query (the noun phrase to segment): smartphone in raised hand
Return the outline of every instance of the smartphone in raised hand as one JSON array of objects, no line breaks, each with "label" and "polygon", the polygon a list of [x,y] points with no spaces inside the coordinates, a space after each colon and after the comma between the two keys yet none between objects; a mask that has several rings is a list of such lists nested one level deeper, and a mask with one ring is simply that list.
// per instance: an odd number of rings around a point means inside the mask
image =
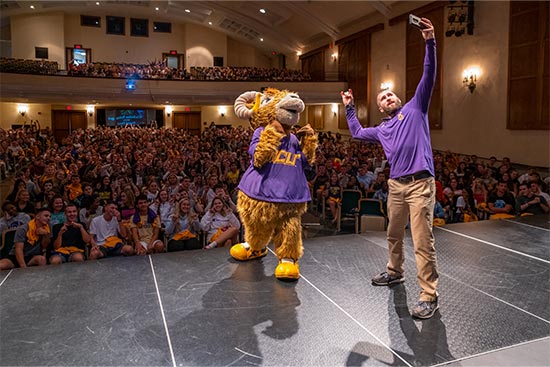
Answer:
[{"label": "smartphone in raised hand", "polygon": [[427,28],[422,24],[421,19],[421,18],[412,14],[409,14],[409,22],[408,24],[417,28],[422,29]]}]

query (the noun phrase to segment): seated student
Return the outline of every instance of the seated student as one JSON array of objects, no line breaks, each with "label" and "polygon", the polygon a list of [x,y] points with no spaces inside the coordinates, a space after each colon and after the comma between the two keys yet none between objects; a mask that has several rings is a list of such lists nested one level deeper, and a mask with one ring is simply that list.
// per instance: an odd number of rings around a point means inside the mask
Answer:
[{"label": "seated student", "polygon": [[387,203],[387,201],[389,193],[389,187],[387,181],[383,181],[381,185],[381,188],[376,191],[373,196],[373,199],[381,200],[383,203]]},{"label": "seated student", "polygon": [[241,171],[238,169],[237,162],[233,161],[229,164],[229,169],[225,172],[224,177],[224,178],[228,185],[228,189],[229,191],[233,191],[237,186],[239,181]]},{"label": "seated student", "polygon": [[445,219],[446,214],[441,204],[438,200],[435,201],[434,210],[433,225],[436,226],[441,226],[446,224]]},{"label": "seated student", "polygon": [[102,203],[113,200],[113,193],[111,185],[111,180],[109,175],[105,174],[97,185],[96,188],[96,192],[97,192],[101,202]]},{"label": "seated student", "polygon": [[20,189],[16,195],[16,198],[14,202],[19,212],[23,212],[27,214],[32,217],[34,217],[36,211],[34,202],[30,202],[30,194],[28,190],[26,189],[22,189],[21,191]]},{"label": "seated student", "polygon": [[470,190],[464,187],[461,192],[462,195],[458,196],[456,203],[456,210],[454,220],[456,222],[469,222],[478,220],[477,216],[474,212],[475,207],[475,203],[473,197]]},{"label": "seated student", "polygon": [[175,203],[174,205],[175,196],[171,199],[167,190],[165,189],[160,189],[157,197],[149,207],[159,216],[162,228],[166,228],[166,227],[170,222],[175,209]]},{"label": "seated student", "polygon": [[49,225],[50,217],[50,213],[48,209],[40,208],[34,219],[23,225],[18,228],[14,238],[14,246],[10,252],[9,257],[0,260],[0,270],[10,269],[16,267],[25,268],[28,266],[41,266],[46,265],[46,258],[44,255],[44,251],[48,246],[50,242],[50,229]]},{"label": "seated student", "polygon": [[342,188],[339,183],[338,176],[334,171],[330,177],[330,181],[326,184],[325,188],[324,195],[329,206],[332,218],[332,223],[334,224],[338,222],[339,208],[341,204],[342,194]]},{"label": "seated student", "polygon": [[130,227],[136,255],[144,255],[154,253],[159,253],[164,251],[164,244],[159,238],[160,229],[161,225],[159,216],[150,208],[147,196],[143,194],[137,197],[136,202],[137,209],[130,223]]},{"label": "seated student", "polygon": [[83,224],[77,222],[78,216],[77,208],[75,204],[69,203],[65,208],[66,221],[63,223],[59,223],[54,226],[52,231],[53,245],[53,252],[49,260],[51,264],[60,264],[66,262],[81,262],[85,260],[84,252],[86,244],[90,242],[90,236]]},{"label": "seated student", "polygon": [[536,195],[529,187],[529,183],[524,182],[519,185],[519,194],[516,200],[516,211],[522,215],[531,214],[535,215],[548,213],[549,209],[549,205],[543,196]]},{"label": "seated student", "polygon": [[207,211],[211,209],[213,198],[218,197],[222,198],[232,211],[232,212],[236,214],[237,212],[236,204],[233,201],[229,195],[226,191],[223,184],[221,183],[217,183],[213,188],[215,196],[211,198],[208,202],[206,207],[203,211]]},{"label": "seated student", "polygon": [[179,184],[180,179],[177,174],[178,173],[174,172],[168,171],[163,178],[167,181],[166,182],[162,188],[162,189],[166,190],[170,199],[173,199],[180,189],[180,182]]},{"label": "seated student", "polygon": [[550,203],[550,196],[549,194],[542,191],[540,177],[537,172],[537,178],[538,176],[539,180],[533,179],[529,181],[531,191],[532,191],[535,196],[541,196],[545,199],[547,203]]},{"label": "seated student", "polygon": [[207,234],[208,245],[204,248],[208,250],[220,246],[218,247],[230,246],[237,243],[239,231],[241,226],[240,222],[221,197],[216,197],[212,202],[212,206],[210,210],[207,211],[201,220],[201,227]]},{"label": "seated student", "polygon": [[324,194],[325,186],[330,180],[330,177],[326,169],[326,165],[321,164],[316,166],[316,173],[314,177],[309,182],[310,187],[312,187],[313,193],[313,197],[317,206],[317,211],[320,212],[322,211],[322,198]]},{"label": "seated student", "polygon": [[70,202],[74,201],[80,196],[83,194],[83,188],[81,183],[78,174],[72,174],[69,183],[65,185],[64,191],[64,199],[66,202]]},{"label": "seated student", "polygon": [[82,202],[82,208],[79,212],[79,222],[85,225],[88,229],[90,225],[93,218],[102,215],[103,211],[103,207],[100,204],[100,197],[96,194],[92,194],[91,196],[87,196]]},{"label": "seated student", "polygon": [[1,208],[4,214],[0,219],[0,234],[4,231],[8,229],[12,229],[17,228],[24,224],[28,223],[32,219],[28,214],[18,211],[14,203],[9,201],[5,201]]},{"label": "seated student", "polygon": [[105,257],[119,256],[120,255],[130,256],[134,254],[134,250],[132,246],[124,244],[122,240],[119,236],[126,237],[125,228],[119,225],[119,219],[120,215],[113,201],[108,201],[104,207],[104,214],[96,217],[92,219],[89,231],[90,235],[90,242],[92,245],[89,258],[93,260]]},{"label": "seated student", "polygon": [[55,195],[55,191],[53,191],[53,181],[51,180],[46,180],[43,184],[43,190],[35,196],[35,201],[37,209],[38,208],[43,207],[47,207],[49,202],[50,201],[52,197],[51,195]]},{"label": "seated student", "polygon": [[169,240],[167,246],[168,252],[186,250],[200,249],[202,247],[198,238],[198,233],[200,230],[200,224],[197,214],[191,210],[190,202],[188,198],[183,198],[178,203],[170,222],[166,228],[166,234]]},{"label": "seated student", "polygon": [[65,204],[62,197],[57,195],[52,198],[48,207],[51,213],[50,226],[52,227],[59,223],[64,223],[66,219],[64,209]]},{"label": "seated student", "polygon": [[144,188],[143,192],[146,196],[149,202],[153,202],[158,196],[159,192],[159,187],[158,183],[155,179],[151,179],[146,188]]},{"label": "seated student", "polygon": [[93,195],[93,185],[90,183],[83,183],[82,186],[82,190],[83,190],[82,194],[77,197],[74,201],[78,208],[83,208],[84,206],[83,204],[87,199]]},{"label": "seated student", "polygon": [[[381,171],[377,173],[376,179],[372,181],[367,193],[367,197],[369,197],[368,193],[372,194],[376,194],[375,193],[383,188],[385,183],[387,188],[387,182],[386,177],[383,171]],[[383,201],[387,201],[387,198],[386,200]]]},{"label": "seated student", "polygon": [[487,205],[487,201],[488,193],[486,188],[481,178],[475,178],[472,183],[471,188],[472,186],[472,196],[473,196],[477,211],[477,215],[479,219],[484,219],[486,214],[485,210]]},{"label": "seated student", "polygon": [[491,214],[490,219],[510,218],[514,216],[514,212],[515,200],[512,194],[509,193],[507,183],[504,181],[500,181],[497,185],[496,189],[489,197],[487,203],[487,211]]},{"label": "seated student", "polygon": [[12,185],[10,193],[9,192],[5,199],[14,202],[16,201],[16,196],[19,191],[24,189],[25,191],[27,188],[27,186],[25,182],[22,178],[17,178]]}]

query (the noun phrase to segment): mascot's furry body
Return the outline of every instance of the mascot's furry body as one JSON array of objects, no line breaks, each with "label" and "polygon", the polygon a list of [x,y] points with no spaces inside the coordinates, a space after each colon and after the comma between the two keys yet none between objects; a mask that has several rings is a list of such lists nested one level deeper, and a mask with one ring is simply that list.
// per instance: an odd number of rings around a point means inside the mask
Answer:
[{"label": "mascot's furry body", "polygon": [[303,101],[295,93],[269,88],[262,93],[246,92],[235,101],[235,111],[238,117],[248,119],[255,130],[249,149],[252,159],[252,163],[243,176],[239,185],[239,193],[237,206],[245,231],[245,243],[237,244],[231,248],[230,253],[236,260],[248,260],[265,256],[267,252],[267,245],[272,239],[279,262],[274,275],[280,279],[299,279],[298,259],[303,255],[301,221],[301,216],[306,210],[307,202],[311,199],[304,168],[314,162],[318,139],[309,125],[299,130],[307,134],[299,140],[290,130],[299,120],[299,115],[305,108]]}]

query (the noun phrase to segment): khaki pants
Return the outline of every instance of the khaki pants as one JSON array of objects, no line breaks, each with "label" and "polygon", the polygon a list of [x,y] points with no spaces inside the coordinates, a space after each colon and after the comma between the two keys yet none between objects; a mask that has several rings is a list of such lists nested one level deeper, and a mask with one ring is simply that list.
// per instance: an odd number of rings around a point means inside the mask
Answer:
[{"label": "khaki pants", "polygon": [[435,199],[435,179],[432,177],[424,179],[416,180],[409,183],[402,183],[392,179],[388,180],[389,190],[389,195],[387,204],[389,219],[387,235],[389,250],[389,261],[387,265],[387,272],[392,276],[402,276],[404,272],[404,244],[403,240],[406,225],[409,221],[409,213],[411,230],[417,267],[417,279],[422,290],[420,296],[420,301],[434,301],[437,297],[437,290],[438,276],[436,262],[435,243],[432,230]]}]

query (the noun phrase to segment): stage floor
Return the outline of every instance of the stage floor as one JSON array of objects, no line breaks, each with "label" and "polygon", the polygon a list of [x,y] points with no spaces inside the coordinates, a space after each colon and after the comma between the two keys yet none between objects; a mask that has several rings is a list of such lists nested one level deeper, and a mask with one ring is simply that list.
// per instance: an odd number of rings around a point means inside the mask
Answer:
[{"label": "stage floor", "polygon": [[272,274],[277,260],[272,253],[263,259],[242,263],[230,259],[227,248],[208,251],[181,252],[142,257],[118,258],[74,264],[0,272],[0,365],[123,366],[351,366],[515,365],[550,365],[550,227],[547,216],[451,225],[434,229],[440,276],[440,309],[432,319],[421,321],[413,320],[408,311],[417,301],[419,290],[415,277],[415,264],[410,234],[406,239],[406,282],[393,288],[371,286],[370,277],[386,268],[387,254],[384,233],[376,232],[305,239],[305,253],[300,263],[302,277],[298,282],[288,283],[277,281]]}]

